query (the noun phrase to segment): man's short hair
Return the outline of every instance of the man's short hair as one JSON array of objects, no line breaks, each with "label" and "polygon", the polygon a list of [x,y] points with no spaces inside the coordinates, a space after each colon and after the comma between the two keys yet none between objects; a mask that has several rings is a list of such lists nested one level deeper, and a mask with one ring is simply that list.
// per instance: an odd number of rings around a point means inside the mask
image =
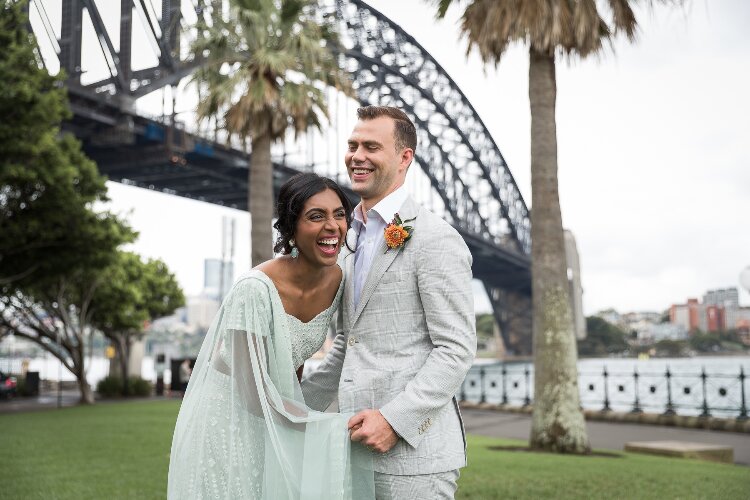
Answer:
[{"label": "man's short hair", "polygon": [[394,120],[394,133],[396,150],[399,152],[405,148],[411,148],[415,153],[417,145],[417,139],[415,125],[403,111],[395,107],[389,106],[375,106],[374,105],[357,108],[357,115],[360,120],[371,120],[382,116],[386,116]]}]

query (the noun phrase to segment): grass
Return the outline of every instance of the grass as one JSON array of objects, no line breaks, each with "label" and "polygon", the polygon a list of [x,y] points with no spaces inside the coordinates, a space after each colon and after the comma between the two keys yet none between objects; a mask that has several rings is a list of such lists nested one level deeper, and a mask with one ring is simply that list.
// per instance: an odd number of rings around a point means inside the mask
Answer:
[{"label": "grass", "polygon": [[608,456],[576,456],[542,453],[495,451],[491,447],[501,445],[518,445],[519,441],[511,441],[469,436],[469,466],[461,471],[457,499],[551,498],[557,499],[610,498],[675,499],[679,498],[750,499],[750,468],[695,460],[675,459],[628,453],[607,453]]},{"label": "grass", "polygon": [[[42,499],[165,498],[168,463],[172,432],[179,401],[154,401],[147,402],[109,403],[51,411],[0,416],[0,499]],[[519,442],[469,436],[469,467],[462,469],[457,499],[528,498],[750,498],[750,468],[690,460],[678,460],[634,454],[616,453],[611,456],[576,457],[551,454],[492,450],[491,447],[523,445]]]},{"label": "grass", "polygon": [[113,498],[162,499],[166,497],[166,483],[172,434],[179,405],[178,401],[155,401],[151,402],[104,403],[89,407],[77,407],[58,410],[0,416],[0,448],[3,458],[0,470],[0,499],[108,499]]}]

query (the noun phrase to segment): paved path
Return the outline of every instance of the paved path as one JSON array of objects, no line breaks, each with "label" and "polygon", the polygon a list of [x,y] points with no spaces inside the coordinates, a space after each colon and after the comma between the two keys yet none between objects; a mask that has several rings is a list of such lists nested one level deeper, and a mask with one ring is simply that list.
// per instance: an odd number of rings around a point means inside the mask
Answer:
[{"label": "paved path", "polygon": [[[36,397],[16,397],[5,400],[0,400],[0,414],[15,413],[53,409],[58,408],[58,393],[54,391],[43,393]],[[61,391],[59,403],[61,407],[67,407],[77,405],[80,399],[80,392],[77,390],[71,390],[65,389]]]},{"label": "paved path", "polygon": [[[622,451],[626,442],[639,441],[673,440],[732,446],[734,450],[734,459],[737,464],[750,465],[750,434],[641,424],[615,423],[596,421],[587,421],[589,439],[593,448],[618,450]],[[531,427],[531,416],[526,414],[509,413],[492,410],[461,409],[467,433],[484,436],[528,440]]]},{"label": "paved path", "polygon": [[[0,400],[0,415],[36,411],[53,410],[58,407],[58,395],[56,391],[42,393],[36,397],[18,397],[5,400]],[[148,400],[179,399],[179,395],[170,396],[132,397],[125,399],[96,399],[97,404],[102,403],[122,403],[143,400]],[[59,402],[61,407],[67,407],[78,406],[80,399],[80,392],[77,390],[63,390]]]}]

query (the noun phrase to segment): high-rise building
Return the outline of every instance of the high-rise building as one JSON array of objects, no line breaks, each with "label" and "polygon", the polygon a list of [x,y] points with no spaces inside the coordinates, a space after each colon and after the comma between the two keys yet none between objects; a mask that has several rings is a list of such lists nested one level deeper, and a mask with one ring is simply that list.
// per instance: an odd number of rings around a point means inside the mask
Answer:
[{"label": "high-rise building", "polygon": [[734,288],[719,289],[715,290],[710,290],[705,293],[703,299],[703,304],[707,306],[718,306],[726,308],[732,307],[734,308],[739,307],[739,294],[738,290],[735,286]]},{"label": "high-rise building", "polygon": [[575,238],[572,232],[568,230],[564,230],[564,239],[566,259],[568,273],[569,293],[574,324],[574,331],[577,339],[582,339],[586,337],[586,325],[582,302],[582,297],[583,291],[581,283],[580,262]]},{"label": "high-rise building", "polygon": [[234,278],[234,273],[233,262],[229,261],[223,261],[219,259],[204,259],[204,289],[203,294],[210,297],[220,300],[230,291]]}]

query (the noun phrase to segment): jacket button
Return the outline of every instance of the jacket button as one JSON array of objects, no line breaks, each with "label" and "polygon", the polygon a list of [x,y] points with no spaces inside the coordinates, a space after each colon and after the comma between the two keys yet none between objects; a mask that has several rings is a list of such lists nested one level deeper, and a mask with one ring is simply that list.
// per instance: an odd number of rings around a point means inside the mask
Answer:
[{"label": "jacket button", "polygon": [[356,342],[356,341],[355,337],[349,337],[348,342],[348,344],[349,346],[353,346]]}]

